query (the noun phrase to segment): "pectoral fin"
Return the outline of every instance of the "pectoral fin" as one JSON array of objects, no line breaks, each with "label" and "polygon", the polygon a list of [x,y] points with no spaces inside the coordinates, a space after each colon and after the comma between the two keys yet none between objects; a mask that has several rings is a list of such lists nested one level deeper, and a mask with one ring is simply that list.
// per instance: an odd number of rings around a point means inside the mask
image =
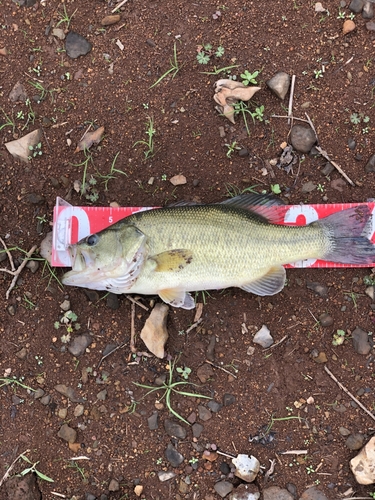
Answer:
[{"label": "pectoral fin", "polygon": [[158,292],[161,299],[165,302],[175,307],[178,307],[189,310],[195,308],[195,302],[191,295],[183,290],[173,289],[165,289]]},{"label": "pectoral fin", "polygon": [[192,253],[190,250],[182,249],[173,249],[156,255],[151,258],[156,262],[157,265],[154,272],[178,272],[182,270],[187,265],[191,263],[192,259]]},{"label": "pectoral fin", "polygon": [[278,266],[270,269],[267,273],[257,280],[247,284],[241,286],[240,288],[248,292],[253,293],[260,296],[267,296],[274,295],[281,291],[285,287],[286,273],[284,267]]}]

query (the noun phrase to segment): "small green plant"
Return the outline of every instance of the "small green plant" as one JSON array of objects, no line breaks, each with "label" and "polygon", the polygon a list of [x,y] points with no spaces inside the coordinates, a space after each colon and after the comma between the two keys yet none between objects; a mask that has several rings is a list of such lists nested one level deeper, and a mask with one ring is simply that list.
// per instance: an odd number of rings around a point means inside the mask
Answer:
[{"label": "small green plant", "polygon": [[117,177],[118,176],[114,175],[116,173],[121,174],[127,177],[127,173],[123,171],[116,168],[115,167],[117,159],[120,153],[121,152],[117,152],[112,162],[110,170],[108,174],[107,175],[103,175],[98,172],[97,171],[98,176],[102,179],[104,186],[105,191],[108,191],[108,184],[111,179],[116,179]]},{"label": "small green plant", "polygon": [[232,198],[248,192],[257,194],[257,191],[254,189],[259,185],[255,185],[247,187],[243,189],[238,188],[236,185],[230,183],[226,183],[228,184],[225,184],[226,192],[227,192],[226,196]]},{"label": "small green plant", "polygon": [[157,465],[161,465],[163,463],[163,459],[162,457],[158,457],[160,458],[156,459],[156,463]]},{"label": "small green plant", "polygon": [[160,386],[155,387],[134,382],[136,386],[146,389],[149,389],[147,393],[142,397],[144,398],[148,395],[154,392],[161,391],[165,392],[159,400],[160,401],[165,398],[167,408],[174,416],[188,425],[190,425],[189,422],[173,409],[171,399],[173,394],[177,394],[188,397],[196,398],[200,398],[211,399],[210,397],[201,394],[197,394],[192,392],[188,392],[178,389],[187,385],[194,386],[196,387],[197,385],[193,383],[184,381],[178,382],[173,382],[173,374],[175,367],[175,361],[169,363],[167,367],[168,371],[167,380]]},{"label": "small green plant", "polygon": [[78,317],[73,311],[69,310],[63,314],[59,321],[54,322],[54,329],[58,329],[62,326],[64,326],[66,330],[66,334],[61,337],[61,343],[68,343],[74,330],[80,330],[80,325],[77,321]]},{"label": "small green plant", "polygon": [[18,386],[30,391],[34,391],[36,390],[28,386],[23,383],[24,377],[19,377],[17,380],[17,377],[9,377],[11,376],[7,377],[0,378],[0,388],[4,386],[10,385],[11,386]]},{"label": "small green plant", "polygon": [[220,45],[218,46],[216,50],[214,50],[212,44],[208,43],[202,46],[198,47],[201,48],[197,54],[196,58],[199,64],[207,65],[210,61],[212,56],[214,56],[218,58],[220,58],[224,55],[225,51],[224,47]]},{"label": "small green plant", "polygon": [[333,333],[333,338],[332,343],[334,346],[338,346],[343,344],[345,339],[345,336],[346,334],[344,330],[338,329],[334,335]]},{"label": "small green plant", "polygon": [[[366,115],[362,112],[358,113],[352,113],[350,116],[350,122],[355,125],[359,125],[362,122],[367,125],[370,121],[370,119],[368,115]],[[369,131],[369,127],[367,126],[362,129],[362,133],[368,133]]]},{"label": "small green plant", "polygon": [[314,73],[315,79],[323,78],[323,72],[320,68],[319,70],[314,70]]},{"label": "small green plant", "polygon": [[276,195],[281,194],[281,189],[279,184],[273,184],[275,185],[271,185],[271,192]]},{"label": "small green plant", "polygon": [[343,11],[339,8],[339,12],[337,18],[338,19],[345,19],[345,12]]},{"label": "small green plant", "polygon": [[190,368],[185,366],[186,367],[178,367],[176,368],[176,372],[180,374],[185,380],[189,380],[188,379],[191,373],[191,369]]},{"label": "small green plant", "polygon": [[85,481],[86,483],[87,479],[85,473],[85,471],[83,467],[79,466],[78,462],[74,460],[70,460],[67,466],[67,468],[71,468],[75,470],[81,477],[84,483]]},{"label": "small green plant", "polygon": [[363,283],[368,286],[373,285],[375,285],[375,279],[373,275],[369,275],[371,276],[365,276],[363,279]]},{"label": "small green plant", "polygon": [[189,461],[190,464],[193,465],[197,463],[199,461],[198,458],[194,457],[192,457]]},{"label": "small green plant", "polygon": [[322,193],[324,192],[324,187],[323,185],[319,183],[317,186],[317,190]]},{"label": "small green plant", "polygon": [[[28,467],[21,472],[18,476],[24,476],[29,473],[34,473],[42,480],[49,482],[53,482],[55,481],[35,468],[39,463],[39,461],[33,463],[29,460],[25,454],[21,454],[20,457],[23,460],[27,463],[31,465],[31,467]],[[25,453],[30,451],[28,449]]]},{"label": "small green plant", "polygon": [[257,70],[252,73],[251,73],[247,70],[245,70],[240,76],[242,80],[242,83],[247,86],[250,84],[257,85],[257,79],[261,71]]},{"label": "small green plant", "polygon": [[40,142],[34,146],[30,145],[28,148],[31,152],[31,153],[28,157],[29,161],[30,160],[37,157],[42,155],[43,154],[42,149],[42,143]]},{"label": "small green plant", "polygon": [[308,475],[313,474],[311,473],[315,473],[315,468],[313,466],[309,465],[310,466],[306,466],[306,471]]},{"label": "small green plant", "polygon": [[74,9],[76,10],[69,16],[67,12],[65,4],[64,4],[62,13],[60,12],[58,13],[59,19],[58,23],[57,21],[56,27],[59,27],[62,23],[66,23],[66,27],[65,25],[66,30],[68,30],[70,26],[73,16],[74,16],[78,9]]},{"label": "small green plant", "polygon": [[227,148],[227,150],[226,154],[227,158],[231,158],[231,156],[236,150],[240,150],[242,148],[240,147],[239,147],[237,142],[235,141],[231,142],[233,143],[226,143],[225,145]]},{"label": "small green plant", "polygon": [[170,67],[155,83],[150,86],[150,89],[156,86],[157,85],[165,78],[170,74],[172,79],[175,77],[179,70],[180,69],[177,57],[177,52],[176,41],[174,44],[173,55],[173,59],[170,60]]},{"label": "small green plant", "polygon": [[214,70],[210,72],[202,72],[203,74],[212,75],[217,75],[224,72],[225,73],[227,73],[229,79],[237,80],[235,75],[230,76],[230,73],[233,68],[237,68],[239,66],[237,65],[232,65],[230,66],[229,66],[221,68],[216,68],[216,66],[214,66]]},{"label": "small green plant", "polygon": [[15,127],[15,123],[5,112],[3,108],[0,108],[1,111],[6,120],[4,123],[0,123],[0,131],[4,129],[6,127],[12,127],[12,128],[14,132]]},{"label": "small green plant", "polygon": [[144,152],[145,158],[146,160],[154,155],[154,136],[156,133],[154,126],[153,118],[149,116],[146,123],[146,131],[147,139],[145,140],[140,140],[135,142],[133,146],[134,147],[139,144],[144,146],[147,148]]}]

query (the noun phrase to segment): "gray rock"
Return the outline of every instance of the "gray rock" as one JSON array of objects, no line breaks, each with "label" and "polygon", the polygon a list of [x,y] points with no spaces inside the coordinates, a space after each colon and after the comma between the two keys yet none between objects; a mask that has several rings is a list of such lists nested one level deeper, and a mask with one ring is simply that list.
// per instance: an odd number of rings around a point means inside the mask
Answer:
[{"label": "gray rock", "polygon": [[290,137],[290,141],[294,149],[302,153],[308,153],[316,141],[316,137],[314,131],[310,127],[306,127],[301,125],[294,125],[291,130]]},{"label": "gray rock", "polygon": [[302,193],[307,193],[315,191],[317,186],[312,181],[308,181],[302,185],[301,190]]},{"label": "gray rock", "polygon": [[297,498],[297,489],[295,485],[296,484],[291,483],[287,483],[286,486],[286,488],[293,497],[293,498]]},{"label": "gray rock", "polygon": [[156,474],[158,474],[158,477],[161,482],[164,482],[174,478],[177,475],[172,471],[160,471]]},{"label": "gray rock", "polygon": [[69,387],[64,384],[59,384],[54,387],[57,392],[58,392],[69,399],[70,401],[78,403],[82,403],[86,400],[77,396],[73,388]]},{"label": "gray rock", "polygon": [[74,59],[85,55],[90,52],[92,48],[92,44],[86,40],[83,36],[73,31],[70,31],[67,36],[65,46],[67,55]]},{"label": "gray rock", "polygon": [[74,415],[75,417],[79,417],[83,415],[84,411],[84,405],[82,404],[78,404],[74,409]]},{"label": "gray rock", "polygon": [[58,433],[58,437],[69,443],[75,443],[76,441],[77,436],[77,432],[66,424],[63,424],[60,429]]},{"label": "gray rock", "polygon": [[210,410],[215,413],[219,412],[223,405],[220,403],[214,400],[210,400],[207,405]]},{"label": "gray rock", "polygon": [[157,412],[156,411],[148,418],[147,423],[148,421],[148,426],[150,430],[154,430],[158,429],[159,426],[158,421],[159,417]]},{"label": "gray rock", "polygon": [[266,82],[267,85],[270,89],[279,99],[283,100],[285,97],[289,89],[291,78],[286,72],[281,71],[276,73],[273,77]]},{"label": "gray rock", "polygon": [[29,260],[26,265],[27,268],[34,274],[36,273],[39,268],[39,261],[33,260]]},{"label": "gray rock", "polygon": [[93,303],[97,302],[100,298],[99,293],[95,290],[88,289],[84,289],[84,292],[89,301]]},{"label": "gray rock", "polygon": [[65,38],[65,33],[63,29],[59,28],[53,28],[52,31],[52,35],[61,40],[64,40]]},{"label": "gray rock", "polygon": [[109,482],[108,490],[111,492],[115,492],[120,490],[120,486],[118,481],[115,479],[111,479],[110,484]]},{"label": "gray rock", "polygon": [[39,399],[44,396],[45,392],[42,388],[38,388],[34,393],[34,399]]},{"label": "gray rock", "polygon": [[339,426],[339,432],[342,436],[346,437],[350,435],[350,431],[346,428],[341,426],[340,428]]},{"label": "gray rock", "polygon": [[60,309],[65,312],[69,311],[70,309],[70,305],[71,307],[70,301],[66,299],[66,300],[63,301],[60,305]]},{"label": "gray rock", "polygon": [[329,162],[327,162],[321,171],[322,174],[326,176],[329,176],[335,169],[335,167]]},{"label": "gray rock", "polygon": [[294,500],[294,498],[292,494],[286,489],[281,488],[277,486],[272,486],[263,490],[263,500]]},{"label": "gray rock", "polygon": [[274,342],[269,330],[266,325],[263,325],[261,329],[255,334],[253,338],[253,342],[259,345],[261,345],[261,347],[266,348],[270,347]]},{"label": "gray rock", "polygon": [[328,294],[328,289],[326,286],[316,282],[306,282],[308,283],[306,285],[308,289],[312,290],[320,296],[322,297],[326,297]]},{"label": "gray rock", "polygon": [[199,423],[195,423],[192,425],[192,429],[193,437],[198,438],[199,438],[204,429],[203,425]]},{"label": "gray rock", "polygon": [[83,334],[74,338],[70,345],[69,344],[68,350],[73,356],[78,357],[85,353],[87,347],[91,344],[93,340],[91,336],[88,334]]},{"label": "gray rock", "polygon": [[93,494],[88,492],[88,493],[85,494],[85,500],[95,500],[98,498]]},{"label": "gray rock", "polygon": [[98,393],[96,397],[97,397],[98,400],[104,401],[106,399],[107,395],[107,391],[108,390],[104,389]]},{"label": "gray rock", "polygon": [[22,349],[15,354],[18,359],[22,360],[26,359],[28,352],[28,351],[24,346]]},{"label": "gray rock", "polygon": [[367,332],[363,331],[361,328],[357,327],[352,333],[352,338],[354,350],[359,354],[363,355],[367,355],[370,351],[372,347],[371,346]]},{"label": "gray rock", "polygon": [[372,19],[374,16],[374,10],[373,3],[368,1],[366,1],[363,7],[362,13],[362,17],[365,19]]},{"label": "gray rock", "polygon": [[107,307],[113,310],[115,310],[119,309],[120,305],[119,297],[118,294],[110,293],[107,296],[106,301]]},{"label": "gray rock", "polygon": [[349,138],[348,141],[348,146],[350,150],[354,150],[356,147],[356,143],[355,139],[351,138]]},{"label": "gray rock", "polygon": [[164,428],[166,432],[169,436],[174,437],[180,439],[185,439],[186,435],[186,430],[179,424],[167,418],[164,422]]},{"label": "gray rock", "polygon": [[360,13],[362,10],[364,6],[365,2],[365,0],[352,0],[349,5],[349,10],[350,10],[355,13]]},{"label": "gray rock", "polygon": [[254,484],[241,484],[229,495],[228,499],[231,500],[258,500],[260,497],[260,493],[256,485]]},{"label": "gray rock", "polygon": [[51,401],[51,396],[48,394],[40,398],[40,402],[45,406],[47,406]]},{"label": "gray rock", "polygon": [[219,496],[223,498],[227,496],[228,494],[232,492],[233,488],[233,484],[227,481],[218,481],[214,486],[214,488],[216,492]]},{"label": "gray rock", "polygon": [[319,489],[315,487],[312,487],[305,490],[300,499],[301,500],[328,500],[324,493],[319,490]]},{"label": "gray rock", "polygon": [[375,154],[373,154],[369,159],[367,162],[365,166],[365,170],[367,173],[374,172],[375,172]]},{"label": "gray rock", "polygon": [[177,467],[183,462],[184,458],[184,456],[178,452],[174,446],[170,442],[167,447],[165,452],[165,456],[167,460],[172,466],[173,467]]},{"label": "gray rock", "polygon": [[359,433],[354,433],[349,435],[345,443],[348,448],[354,451],[361,449],[364,443],[365,438],[363,434]]},{"label": "gray rock", "polygon": [[7,493],[7,500],[42,500],[42,495],[38,486],[36,474],[28,474],[22,477],[16,476],[11,476],[5,483],[5,489]]},{"label": "gray rock", "polygon": [[25,87],[19,82],[17,82],[9,94],[9,97],[10,101],[15,102],[25,102],[27,98],[27,95]]},{"label": "gray rock", "polygon": [[223,395],[223,405],[225,406],[229,406],[235,403],[236,399],[234,395],[227,393]]},{"label": "gray rock", "polygon": [[203,405],[199,405],[198,408],[198,415],[200,419],[201,420],[205,422],[212,418],[212,414],[210,410],[209,410],[205,407]]},{"label": "gray rock", "polygon": [[327,313],[324,313],[319,316],[319,319],[321,326],[325,327],[329,327],[333,325],[334,321],[332,317]]},{"label": "gray rock", "polygon": [[366,29],[369,31],[375,31],[375,23],[374,21],[370,21],[366,23]]}]

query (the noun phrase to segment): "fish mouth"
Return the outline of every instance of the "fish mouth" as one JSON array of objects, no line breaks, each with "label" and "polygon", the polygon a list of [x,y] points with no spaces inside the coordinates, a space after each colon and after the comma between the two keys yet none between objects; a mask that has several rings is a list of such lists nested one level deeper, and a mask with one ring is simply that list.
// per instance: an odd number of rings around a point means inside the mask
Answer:
[{"label": "fish mouth", "polygon": [[68,249],[70,256],[72,269],[63,275],[62,283],[66,285],[83,286],[87,283],[87,279],[90,273],[90,264],[93,260],[87,252],[78,248],[76,245],[70,245]]}]

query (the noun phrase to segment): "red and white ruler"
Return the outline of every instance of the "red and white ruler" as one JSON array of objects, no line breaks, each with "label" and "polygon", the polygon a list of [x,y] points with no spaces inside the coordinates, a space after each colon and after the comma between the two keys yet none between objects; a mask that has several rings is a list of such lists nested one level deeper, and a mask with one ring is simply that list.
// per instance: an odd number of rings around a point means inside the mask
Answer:
[{"label": "red and white ruler", "polygon": [[[117,208],[107,207],[75,207],[58,197],[54,211],[52,259],[52,265],[58,267],[71,267],[71,259],[68,246],[91,234],[99,231],[136,212],[152,209],[156,207],[121,207]],[[277,206],[278,212],[284,211],[283,224],[288,225],[302,226],[329,215],[335,212],[366,204],[373,214],[367,237],[375,244],[375,203],[322,204],[316,205],[293,205]],[[308,259],[284,266],[291,268],[305,268],[316,267],[320,268],[341,267],[370,267],[362,265],[339,264],[315,259]]]}]

